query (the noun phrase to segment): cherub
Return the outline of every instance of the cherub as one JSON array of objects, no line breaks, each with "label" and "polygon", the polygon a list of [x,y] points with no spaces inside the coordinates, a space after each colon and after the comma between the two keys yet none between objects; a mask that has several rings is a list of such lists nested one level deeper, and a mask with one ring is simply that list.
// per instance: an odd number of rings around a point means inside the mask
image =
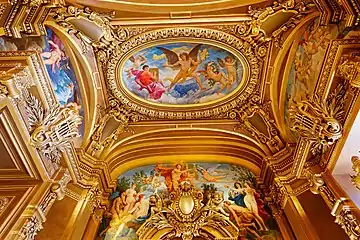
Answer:
[{"label": "cherub", "polygon": [[203,70],[197,71],[200,73],[204,75],[206,79],[210,80],[210,79],[216,82],[219,82],[220,84],[220,89],[216,92],[219,93],[227,86],[228,86],[227,92],[231,86],[231,85],[228,84],[228,79],[226,75],[222,72],[221,71],[217,72],[214,71],[214,64],[216,64],[212,61],[208,63],[207,62],[205,70]]},{"label": "cherub", "polygon": [[202,60],[203,62],[202,56],[198,61],[198,54],[202,44],[197,44],[189,53],[183,52],[179,54],[179,55],[173,51],[162,47],[156,47],[160,50],[166,55],[167,63],[163,67],[168,67],[175,68],[180,67],[180,69],[170,85],[169,88],[170,89],[179,83],[185,82],[189,78],[195,78],[201,90],[205,89],[204,88],[198,75],[195,71]]},{"label": "cherub", "polygon": [[48,40],[48,43],[52,46],[52,50],[49,52],[45,52],[41,53],[41,55],[44,59],[44,64],[49,65],[51,65],[51,68],[54,73],[55,71],[55,65],[59,70],[60,68],[60,63],[62,59],[66,56],[64,52],[60,49],[59,45],[52,41],[53,40]]},{"label": "cherub", "polygon": [[[237,69],[236,62],[232,57],[228,55],[224,59],[217,58],[217,60],[219,64],[221,67],[226,69],[228,81],[228,86],[229,84],[231,88],[231,86],[236,80],[237,82]],[[229,86],[228,87],[229,89]]]}]

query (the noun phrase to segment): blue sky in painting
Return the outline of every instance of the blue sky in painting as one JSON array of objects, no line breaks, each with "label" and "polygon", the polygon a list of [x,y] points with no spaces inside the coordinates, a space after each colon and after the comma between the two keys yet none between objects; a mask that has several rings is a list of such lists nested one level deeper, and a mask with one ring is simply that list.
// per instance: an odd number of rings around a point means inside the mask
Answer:
[{"label": "blue sky in painting", "polygon": [[[203,44],[200,50],[207,49],[208,52],[207,57],[198,67],[196,71],[205,70],[205,66],[210,62],[213,62],[219,66],[217,59],[223,59],[227,56],[231,56],[236,62],[237,70],[237,74],[239,81],[234,83],[229,91],[224,90],[219,94],[216,93],[220,88],[220,84],[215,84],[213,87],[209,85],[205,77],[199,74],[203,84],[206,89],[207,90],[199,91],[199,87],[194,78],[188,80],[183,83],[177,85],[172,89],[165,92],[159,100],[153,100],[148,97],[149,93],[146,89],[138,90],[140,89],[139,85],[135,82],[135,76],[129,78],[125,71],[133,67],[133,63],[129,60],[126,61],[122,70],[122,79],[126,86],[130,91],[144,99],[161,103],[170,104],[191,104],[211,101],[222,97],[231,92],[239,85],[242,80],[243,70],[242,65],[238,59],[232,54],[225,50],[211,45]],[[134,54],[135,57],[141,54],[147,59],[146,65],[148,65],[152,68],[159,68],[159,77],[166,89],[170,84],[169,78],[174,78],[178,71],[171,68],[165,68],[163,67],[167,61],[166,57],[160,49],[156,48],[160,46],[170,50],[174,50],[178,54],[182,52],[188,52],[198,44],[196,43],[186,43],[182,42],[178,43],[174,43],[162,44],[142,50]],[[219,69],[226,74],[226,69]]]},{"label": "blue sky in painting", "polygon": [[[48,74],[51,80],[51,82],[56,98],[62,107],[70,103],[77,103],[78,105],[82,105],[80,91],[73,67],[68,56],[66,55],[64,46],[61,41],[56,35],[50,28],[46,28],[47,36],[45,36],[45,48],[43,48],[43,53],[42,55],[44,60],[50,58],[44,54],[50,53],[56,50],[54,46],[50,44],[50,41],[54,42],[64,54],[58,64],[54,64],[54,67],[50,64],[45,64]],[[84,119],[79,131],[83,136],[84,128]],[[84,117],[84,110],[82,107],[80,110],[80,115]]]},{"label": "blue sky in painting", "polygon": [[[237,175],[237,171],[241,171],[246,172],[250,175],[254,176],[249,170],[244,167],[236,166],[236,169],[231,168],[230,164],[203,163],[202,163],[187,163],[189,169],[193,169],[195,166],[199,168],[203,168],[213,175],[216,176],[222,175],[227,177],[222,178],[219,182],[207,182],[202,176],[200,172],[198,175],[198,179],[194,182],[199,189],[203,183],[214,183],[218,191],[223,191],[224,193],[225,199],[228,199],[228,195],[229,189],[224,187],[229,184],[232,188],[238,178]],[[134,174],[143,170],[147,176],[150,176],[151,172],[154,171],[155,165],[149,165],[147,166],[139,167],[128,171],[120,175],[117,179],[124,177],[131,180]],[[150,187],[145,189],[142,192],[147,198],[155,192]],[[160,177],[163,183],[161,190],[166,191],[165,181],[164,177]],[[163,164],[164,167],[174,168],[174,164]],[[120,194],[117,192],[115,192],[112,197],[113,198],[117,197]]]}]

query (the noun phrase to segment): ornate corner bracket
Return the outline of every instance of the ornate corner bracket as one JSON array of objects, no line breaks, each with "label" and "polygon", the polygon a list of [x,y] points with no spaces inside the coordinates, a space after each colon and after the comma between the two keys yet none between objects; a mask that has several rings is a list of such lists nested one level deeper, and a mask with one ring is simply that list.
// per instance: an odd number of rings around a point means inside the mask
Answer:
[{"label": "ornate corner bracket", "polygon": [[[243,37],[246,41],[255,46],[260,52],[262,47],[261,45],[273,39],[274,39],[276,47],[281,47],[282,37],[283,33],[297,25],[301,18],[310,13],[312,8],[315,5],[311,3],[306,3],[302,1],[297,2],[294,0],[287,0],[283,2],[276,2],[271,6],[264,9],[252,9],[250,6],[249,12],[252,18],[252,20],[242,23],[237,26],[235,30],[239,36]],[[271,28],[276,30],[272,31],[266,28],[265,24],[269,24],[272,20],[272,24],[277,26]],[[283,14],[285,15],[286,21],[283,19],[279,20],[275,20]],[[278,25],[275,24],[276,21]]]},{"label": "ornate corner bracket", "polygon": [[[94,156],[98,156],[106,149],[110,148],[115,142],[122,133],[127,132],[134,132],[129,126],[129,124],[134,123],[147,118],[132,110],[125,105],[121,104],[118,100],[114,98],[109,98],[109,106],[106,108],[99,108],[100,112],[94,132],[91,137],[91,142],[89,147],[87,151],[90,155]],[[111,132],[112,133],[105,137],[103,136],[103,132],[107,125],[110,120],[115,120],[118,124],[117,128]]]},{"label": "ornate corner bracket", "polygon": [[[58,9],[53,15],[53,17],[57,24],[66,29],[68,33],[72,33],[80,39],[85,44],[91,45],[96,50],[97,56],[101,63],[105,64],[109,59],[111,54],[115,49],[120,48],[120,44],[128,38],[128,32],[123,27],[116,27],[110,24],[110,20],[114,17],[114,12],[108,13],[98,13],[91,10],[90,8],[86,7],[82,9],[74,6],[69,6]],[[84,29],[81,24],[84,22],[88,22],[88,28]]]},{"label": "ornate corner bracket", "polygon": [[[268,109],[269,107],[269,103],[262,104],[261,108],[260,97],[259,95],[255,95],[251,97],[250,101],[242,106],[234,108],[230,112],[226,113],[226,116],[231,119],[236,119],[240,122],[234,128],[235,131],[246,131],[256,138],[256,140],[265,145],[269,148],[271,152],[275,153],[282,149],[284,145],[281,139],[280,140],[279,132],[274,122],[270,117]],[[261,120],[266,127],[266,130],[259,130],[253,123],[254,119]]]},{"label": "ornate corner bracket", "polygon": [[338,71],[337,72],[339,76],[343,78],[352,86],[358,88],[360,88],[360,56],[356,55],[343,55],[341,59],[340,63],[338,67]]}]

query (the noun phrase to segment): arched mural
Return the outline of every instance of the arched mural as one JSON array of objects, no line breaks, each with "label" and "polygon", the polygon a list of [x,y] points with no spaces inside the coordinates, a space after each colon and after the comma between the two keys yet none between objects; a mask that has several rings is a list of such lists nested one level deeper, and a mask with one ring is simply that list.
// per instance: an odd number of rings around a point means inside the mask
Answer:
[{"label": "arched mural", "polygon": [[[293,45],[293,48],[296,48],[293,58],[290,64],[290,71],[287,80],[286,94],[285,98],[284,111],[285,121],[288,126],[288,108],[292,105],[296,105],[297,102],[311,98],[315,89],[316,83],[320,73],[328,45],[330,44],[331,39],[335,39],[339,34],[340,30],[339,31],[340,26],[336,25],[332,25],[320,26],[319,19],[317,18],[309,23],[303,31],[298,43]],[[293,138],[297,137],[294,132],[290,132],[290,134]]]},{"label": "arched mural", "polygon": [[176,42],[172,43],[160,44],[136,52],[126,60],[121,70],[122,81],[125,86],[130,92],[143,99],[149,101],[164,104],[193,104],[210,102],[221,98],[233,92],[243,81],[243,64],[241,60],[228,51],[219,47],[207,44],[186,42]]},{"label": "arched mural", "polygon": [[[52,87],[56,98],[61,106],[66,107],[71,107],[79,111],[80,115],[84,117],[84,111],[83,109],[79,86],[76,78],[75,71],[66,52],[65,47],[61,40],[52,29],[46,28],[47,36],[41,37],[33,37],[14,39],[0,38],[0,51],[32,50],[40,52],[48,74],[50,78]],[[83,121],[79,131],[81,135],[83,135],[84,129],[84,121]]]},{"label": "arched mural", "polygon": [[[97,239],[106,239],[132,240],[141,239],[138,235],[144,236],[144,230],[158,214],[162,216],[169,216],[169,209],[173,206],[176,193],[190,189],[197,191],[201,211],[205,211],[212,206],[216,198],[216,208],[234,228],[238,230],[239,239],[269,239],[273,240],[282,238],[275,221],[272,217],[264,201],[263,195],[256,189],[255,175],[247,169],[241,166],[226,164],[204,163],[180,163],[176,164],[162,164],[139,167],[121,174],[118,178],[116,191],[110,196],[111,208],[104,215],[98,234]],[[187,205],[179,208],[186,212]],[[196,208],[196,201],[192,206]]]}]

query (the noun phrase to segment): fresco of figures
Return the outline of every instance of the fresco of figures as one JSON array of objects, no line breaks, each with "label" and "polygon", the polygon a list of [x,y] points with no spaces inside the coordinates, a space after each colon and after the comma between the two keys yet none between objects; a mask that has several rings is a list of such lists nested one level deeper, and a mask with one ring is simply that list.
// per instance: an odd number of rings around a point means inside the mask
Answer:
[{"label": "fresco of figures", "polygon": [[260,239],[277,240],[282,238],[275,221],[270,214],[269,210],[264,201],[263,196],[255,187],[255,175],[245,168],[240,166],[226,164],[204,163],[188,163],[184,164],[160,164],[141,167],[125,172],[118,177],[117,188],[110,198],[112,204],[110,209],[105,213],[96,239],[115,240],[138,240],[136,232],[145,221],[161,208],[169,206],[171,202],[169,198],[169,193],[176,190],[184,183],[190,184],[203,193],[202,205],[206,206],[215,193],[220,193],[224,200],[221,206],[222,210],[239,229],[246,229],[246,239]]},{"label": "fresco of figures", "polygon": [[[39,52],[42,58],[48,74],[50,78],[52,87],[56,98],[61,106],[66,107],[70,107],[78,111],[82,117],[84,113],[82,106],[80,92],[74,69],[67,54],[66,55],[65,47],[60,39],[51,28],[46,28],[47,37],[32,37],[13,39],[2,37],[0,39],[0,51],[32,50]],[[80,129],[81,136],[84,130],[84,120]]]},{"label": "fresco of figures", "polygon": [[222,98],[236,89],[241,84],[243,77],[243,66],[240,60],[231,53],[221,48],[205,44],[179,42],[175,43],[160,44],[137,52],[125,61],[122,71],[122,79],[126,88],[136,95],[146,100],[159,103],[168,104],[190,104],[203,103]]},{"label": "fresco of figures", "polygon": [[[313,19],[306,27],[299,40],[299,44],[294,46],[296,49],[288,78],[288,82],[286,91],[285,108],[285,121],[287,121],[288,111],[289,106],[296,104],[298,102],[311,98],[315,89],[316,82],[319,76],[326,52],[328,46],[331,40],[337,38],[339,35],[339,30],[341,27],[337,25],[320,26],[320,21],[317,19]],[[294,135],[296,133],[290,133]]]}]

